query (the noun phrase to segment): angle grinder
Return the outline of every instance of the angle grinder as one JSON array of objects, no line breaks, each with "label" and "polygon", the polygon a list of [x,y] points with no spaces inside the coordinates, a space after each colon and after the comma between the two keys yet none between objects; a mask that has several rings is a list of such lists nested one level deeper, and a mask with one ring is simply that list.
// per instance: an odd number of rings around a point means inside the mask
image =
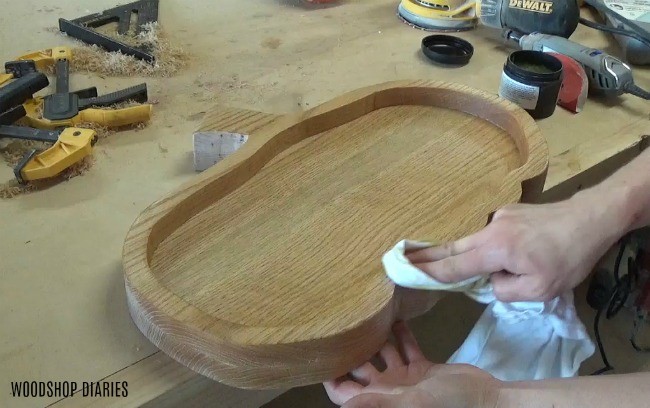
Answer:
[{"label": "angle grinder", "polygon": [[413,26],[430,31],[461,31],[474,28],[479,20],[484,25],[496,28],[508,28],[524,33],[541,32],[568,38],[576,29],[580,19],[579,3],[575,0],[422,0],[402,0],[398,7],[398,14],[402,20]]}]

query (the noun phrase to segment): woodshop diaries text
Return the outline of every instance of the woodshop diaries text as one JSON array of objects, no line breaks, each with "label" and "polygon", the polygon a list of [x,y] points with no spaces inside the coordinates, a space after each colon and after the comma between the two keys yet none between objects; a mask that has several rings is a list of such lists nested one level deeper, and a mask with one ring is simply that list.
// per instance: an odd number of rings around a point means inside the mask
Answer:
[{"label": "woodshop diaries text", "polygon": [[102,398],[121,397],[128,397],[128,381],[109,382],[107,381],[91,382],[59,381],[27,381],[17,382],[11,381],[12,396],[15,398],[21,397],[25,398],[46,397],[68,398],[77,393],[82,397],[98,397]]}]

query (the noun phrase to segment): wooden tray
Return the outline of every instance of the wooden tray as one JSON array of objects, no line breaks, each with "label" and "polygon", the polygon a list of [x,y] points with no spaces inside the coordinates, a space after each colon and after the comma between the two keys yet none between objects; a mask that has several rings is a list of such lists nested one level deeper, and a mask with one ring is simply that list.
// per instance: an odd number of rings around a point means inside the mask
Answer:
[{"label": "wooden tray", "polygon": [[281,116],[231,109],[217,109],[206,116],[202,130],[217,130],[250,135],[243,148],[165,198],[150,205],[134,223],[125,241],[123,259],[130,314],[141,331],[159,348],[194,371],[231,386],[257,389],[299,386],[335,378],[369,359],[386,340],[392,323],[399,318],[409,318],[428,310],[441,295],[397,289],[385,276],[380,257],[401,239],[447,241],[483,228],[491,212],[508,203],[533,200],[542,192],[548,159],[546,144],[534,121],[520,107],[494,96],[459,85],[423,81],[388,83],[355,91],[303,113]]}]

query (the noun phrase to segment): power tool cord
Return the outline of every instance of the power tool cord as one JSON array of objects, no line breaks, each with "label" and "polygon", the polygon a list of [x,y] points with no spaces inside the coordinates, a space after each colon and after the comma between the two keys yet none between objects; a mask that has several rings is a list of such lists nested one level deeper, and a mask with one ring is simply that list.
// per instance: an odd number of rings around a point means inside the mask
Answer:
[{"label": "power tool cord", "polygon": [[626,36],[634,39],[639,41],[650,48],[650,40],[643,37],[637,33],[633,31],[617,28],[611,27],[582,18],[580,18],[579,22],[584,25],[591,28],[614,34]]},{"label": "power tool cord", "polygon": [[[609,15],[613,15],[616,20],[620,21],[631,28],[636,33],[642,33],[641,37],[645,39],[650,38],[650,33],[645,29],[636,23],[636,22],[626,18],[608,7],[605,3],[599,0],[585,0],[585,3],[599,11],[600,13]],[[643,43],[647,45],[646,41],[642,41]]]},{"label": "power tool cord", "polygon": [[637,344],[636,336],[637,336],[642,326],[642,324],[646,318],[645,314],[641,313],[637,310],[637,314],[633,322],[633,330],[632,334],[630,338],[630,342],[632,346],[636,351],[645,353],[650,352],[650,348],[646,347],[642,347]]},{"label": "power tool cord", "polygon": [[650,100],[650,92],[647,91],[641,88],[635,84],[633,83],[629,83],[624,86],[624,90],[628,93],[636,96],[646,100]]},{"label": "power tool cord", "polygon": [[609,362],[600,336],[599,327],[600,318],[604,309],[601,309],[597,311],[594,321],[594,329],[596,341],[599,351],[602,360],[604,364],[604,367],[592,373],[591,375],[600,375],[608,371],[613,370],[613,366]]},{"label": "power tool cord", "polygon": [[[629,273],[623,277],[620,277],[620,267],[624,253],[627,247],[629,238],[626,236],[621,239],[619,251],[617,255],[614,267],[614,273],[615,285],[611,292],[608,299],[596,313],[593,324],[595,337],[597,345],[604,366],[590,375],[600,375],[614,369],[607,357],[600,333],[600,320],[604,311],[607,319],[614,317],[620,311],[631,292],[631,281],[629,277],[631,272],[628,270]],[[630,266],[631,259],[628,259],[628,266]]]}]

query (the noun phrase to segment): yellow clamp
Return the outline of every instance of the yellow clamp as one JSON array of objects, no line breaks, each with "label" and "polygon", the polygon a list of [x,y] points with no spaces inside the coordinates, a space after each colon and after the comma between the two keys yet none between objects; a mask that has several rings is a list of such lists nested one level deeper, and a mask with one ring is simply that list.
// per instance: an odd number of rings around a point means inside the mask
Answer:
[{"label": "yellow clamp", "polygon": [[90,108],[79,111],[79,114],[69,119],[59,120],[50,120],[42,117],[43,101],[42,97],[39,97],[26,101],[23,105],[26,111],[26,115],[25,119],[30,127],[52,130],[63,127],[76,126],[82,123],[92,123],[108,127],[120,127],[143,122],[147,122],[150,120],[153,108],[153,104],[145,104],[119,109],[104,109]]},{"label": "yellow clamp", "polygon": [[13,75],[4,73],[5,74],[0,74],[0,86],[12,79],[13,79]]},{"label": "yellow clamp", "polygon": [[[68,47],[55,47],[53,48],[47,49],[30,53],[18,57],[14,60],[20,61],[33,60],[38,71],[44,71],[53,65],[59,60],[72,60],[72,49]],[[0,76],[0,86],[12,79],[13,79],[13,74],[3,73]]]},{"label": "yellow clamp", "polygon": [[72,60],[73,57],[71,48],[67,47],[56,47],[52,48],[25,54],[15,59],[20,61],[27,60],[34,60],[37,70],[44,71],[48,68],[53,65],[59,60]]},{"label": "yellow clamp", "polygon": [[90,129],[72,128],[67,128],[60,135],[58,141],[48,149],[36,155],[22,168],[21,173],[22,179],[26,181],[50,178],[55,176],[92,153],[92,147],[97,138],[96,132]]}]

